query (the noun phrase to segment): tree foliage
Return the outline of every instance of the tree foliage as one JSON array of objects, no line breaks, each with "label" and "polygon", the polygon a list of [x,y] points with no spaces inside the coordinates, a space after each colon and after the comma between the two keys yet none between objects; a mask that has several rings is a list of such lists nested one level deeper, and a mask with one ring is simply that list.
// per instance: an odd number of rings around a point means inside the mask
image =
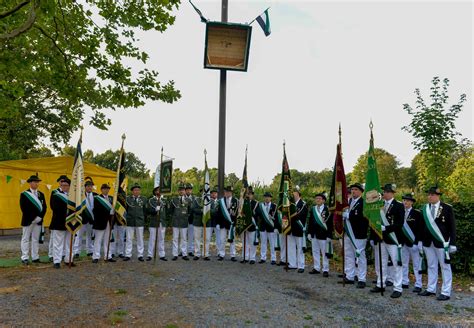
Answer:
[{"label": "tree foliage", "polygon": [[411,133],[414,139],[412,143],[417,151],[422,153],[424,169],[423,182],[425,185],[430,184],[435,184],[444,185],[446,180],[452,169],[453,155],[462,143],[458,139],[460,135],[456,130],[455,125],[455,121],[458,117],[463,105],[466,100],[466,95],[462,93],[457,103],[450,106],[448,104],[449,97],[448,92],[449,81],[446,77],[442,82],[439,77],[434,77],[432,81],[431,92],[430,97],[431,103],[427,104],[419,89],[415,89],[416,99],[414,108],[408,104],[403,105],[404,110],[413,117],[409,125],[403,127],[402,130]]},{"label": "tree foliage", "polygon": [[[5,0],[0,2],[0,109],[0,143],[9,143],[11,156],[24,157],[41,140],[46,140],[58,151],[61,143],[67,143],[71,135],[80,125],[84,118],[86,108],[92,112],[88,123],[103,130],[111,123],[105,111],[123,108],[136,108],[144,105],[147,100],[173,102],[180,98],[180,93],[175,89],[173,81],[162,83],[158,80],[158,72],[145,67],[150,56],[137,47],[138,38],[136,32],[140,30],[164,32],[174,21],[171,11],[178,6],[180,0],[106,1],[87,0],[79,1],[47,0]],[[135,61],[137,69],[126,66]]]},{"label": "tree foliage", "polygon": [[[398,184],[400,162],[398,160],[395,155],[392,154],[383,149],[379,148],[375,148],[375,153],[377,165],[379,180],[382,185],[388,183],[393,183]],[[353,183],[357,182],[361,183],[365,182],[367,169],[367,164],[368,152],[359,157],[352,171],[351,180]]]},{"label": "tree foliage", "polygon": [[448,194],[452,200],[456,202],[467,203],[474,203],[474,194],[473,190],[474,182],[474,147],[471,146],[469,152],[468,152],[456,162],[455,167],[451,175],[447,178],[446,185],[448,192]]}]

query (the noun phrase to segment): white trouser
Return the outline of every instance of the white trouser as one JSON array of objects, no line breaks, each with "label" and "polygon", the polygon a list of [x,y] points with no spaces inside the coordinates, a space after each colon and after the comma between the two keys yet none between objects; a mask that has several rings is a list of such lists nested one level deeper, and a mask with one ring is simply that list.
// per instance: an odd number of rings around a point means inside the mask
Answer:
[{"label": "white trouser", "polygon": [[203,249],[202,250],[203,245],[204,233],[203,235],[204,229],[204,227],[199,226],[195,226],[193,227],[194,233],[194,255],[198,257],[200,257],[204,252],[204,257],[209,257],[209,252],[210,242],[212,231],[213,228],[209,227],[206,227],[205,230],[206,234],[205,239],[205,253]]},{"label": "white trouser", "polygon": [[58,230],[49,230],[51,231],[51,235],[50,237],[52,241],[52,245],[53,251],[52,255],[54,264],[58,264],[61,263],[65,248],[64,245],[65,245],[66,233],[71,234],[66,231]]},{"label": "white trouser", "polygon": [[[377,287],[384,287],[387,280],[388,270],[388,261],[389,255],[393,264],[392,268],[393,276],[391,277],[393,280],[393,290],[395,291],[402,292],[402,266],[399,266],[397,263],[398,256],[397,245],[390,245],[382,242],[380,247],[377,243],[375,246],[375,266],[377,277]],[[380,274],[379,249],[381,247],[382,269],[382,277]]]},{"label": "white trouser", "polygon": [[36,260],[40,258],[38,253],[39,247],[39,240],[41,232],[41,227],[43,226],[33,223],[28,226],[22,227],[21,250],[22,254],[21,256],[21,260],[29,260],[30,240],[31,238],[31,254],[32,260]]},{"label": "white trouser", "polygon": [[220,236],[220,225],[216,225],[216,226],[217,227],[213,228],[215,233],[215,239],[217,251],[218,253],[221,248],[221,244],[222,242]]},{"label": "white trouser", "polygon": [[137,257],[143,257],[144,249],[144,241],[143,237],[144,227],[128,227],[127,225],[126,230],[126,244],[125,257],[131,257],[132,255],[133,241],[135,232],[136,232],[137,238]]},{"label": "white trouser", "polygon": [[409,267],[410,257],[412,260],[413,268],[415,279],[415,287],[422,288],[422,276],[419,272],[421,269],[421,264],[419,250],[417,245],[413,245],[413,247],[403,246],[402,253],[403,273],[402,284],[409,285]]},{"label": "white trouser", "polygon": [[429,292],[436,293],[437,282],[438,278],[438,262],[441,268],[442,278],[441,294],[447,296],[451,296],[452,282],[452,276],[451,265],[445,263],[445,256],[444,249],[434,247],[433,242],[430,247],[423,247],[426,256],[428,269],[428,278],[427,291]]},{"label": "white trouser", "polygon": [[53,258],[54,249],[53,244],[53,230],[50,230],[49,228],[49,239],[48,252],[48,256],[49,258]]},{"label": "white trouser", "polygon": [[286,243],[287,237],[284,235],[286,234],[281,233],[280,235],[279,233],[280,245],[280,261],[285,263],[287,262],[286,255],[287,252],[286,251],[287,241]]},{"label": "white trouser", "polygon": [[289,236],[288,234],[288,258],[289,268],[293,268],[304,269],[305,265],[305,262],[304,255],[302,247],[303,247],[303,237],[297,237],[290,234]]},{"label": "white trouser", "polygon": [[73,254],[76,255],[77,253],[79,256],[82,249],[84,236],[85,236],[86,244],[86,250],[87,254],[93,253],[94,247],[93,248],[92,233],[92,225],[88,223],[89,224],[86,224],[82,225],[81,229],[77,232],[74,242]]},{"label": "white trouser", "polygon": [[[344,240],[344,244],[345,266],[345,275],[348,280],[354,280],[356,272],[356,265],[355,261],[356,257],[356,251],[348,236],[345,233]],[[367,239],[355,239],[355,243],[360,251],[360,255],[358,258],[358,264],[357,271],[358,281],[366,282],[367,266],[366,254],[365,250]]]},{"label": "white trouser", "polygon": [[312,248],[313,264],[313,268],[318,271],[321,271],[321,256],[322,258],[323,265],[322,267],[324,272],[329,272],[329,261],[326,255],[326,239],[322,240],[315,238],[311,238]]},{"label": "white trouser", "polygon": [[[220,236],[220,246],[219,250],[218,255],[222,257],[225,257],[225,248],[226,242],[228,239],[228,230],[224,228],[220,228],[219,234]],[[235,242],[231,242],[233,243],[228,243],[230,244],[229,249],[231,258],[236,256]]]},{"label": "white trouser", "polygon": [[126,241],[125,243],[126,235],[126,228],[125,226],[121,226],[115,225],[114,227],[114,231],[116,231],[115,242],[115,247],[116,255],[124,255],[125,253]]},{"label": "white trouser", "polygon": [[183,256],[187,256],[187,234],[188,228],[179,228],[173,227],[172,249],[172,255],[174,256],[178,256],[178,248],[179,236],[180,238],[179,249]]},{"label": "white trouser", "polygon": [[[189,224],[187,230],[187,253],[193,253],[194,251],[194,226],[191,224]],[[185,251],[182,256],[187,255]]]},{"label": "white trouser", "polygon": [[263,231],[264,232],[260,232],[260,240],[261,244],[260,253],[261,259],[266,261],[267,257],[267,239],[270,246],[271,261],[276,261],[276,257],[275,246],[276,241],[275,237],[275,233]]},{"label": "white trouser", "polygon": [[109,246],[108,240],[109,238],[110,229],[110,225],[108,222],[107,225],[106,229],[102,230],[94,230],[95,238],[94,242],[94,246],[93,259],[100,259],[101,250],[101,246],[103,246],[103,249],[104,259],[107,259],[107,252],[108,250],[108,259],[112,259],[112,253],[111,249],[107,250],[107,249]]},{"label": "white trouser", "polygon": [[[245,260],[249,261],[255,261],[256,257],[256,246],[253,244],[254,242],[256,231],[250,232],[251,231],[247,231],[243,233],[242,233],[240,237],[242,241],[242,257],[244,260],[244,248],[245,250]],[[244,234],[245,236],[245,249],[244,246]]]},{"label": "white trouser", "polygon": [[[165,238],[165,234],[166,228],[163,227],[161,223],[160,223],[158,239],[157,244],[158,242],[158,253],[160,258],[165,256],[165,246],[164,242]],[[150,227],[149,230],[148,252],[148,256],[152,258],[154,257],[155,240],[156,238],[157,228],[155,227]]]}]

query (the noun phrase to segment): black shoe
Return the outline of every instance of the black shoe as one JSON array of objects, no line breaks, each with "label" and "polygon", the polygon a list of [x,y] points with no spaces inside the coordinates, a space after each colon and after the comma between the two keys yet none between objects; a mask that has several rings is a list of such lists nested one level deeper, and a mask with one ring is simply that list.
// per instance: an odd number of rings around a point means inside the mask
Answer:
[{"label": "black shoe", "polygon": [[419,293],[418,295],[423,296],[432,296],[436,295],[435,293],[427,291],[428,290],[424,290],[424,291]]},{"label": "black shoe", "polygon": [[123,254],[119,254],[119,258],[122,258],[123,260],[124,256]]},{"label": "black shoe", "polygon": [[329,277],[329,275],[327,271],[324,271],[323,273],[323,277]]},{"label": "black shoe", "polygon": [[320,271],[317,270],[313,268],[309,273],[310,274],[320,274]]},{"label": "black shoe", "polygon": [[75,254],[74,257],[75,258],[79,258],[79,254]]},{"label": "black shoe", "polygon": [[194,255],[194,253],[193,252],[189,252],[188,255],[189,257],[193,257]]},{"label": "black shoe", "polygon": [[204,259],[202,260],[206,261],[210,261],[210,258],[208,257],[204,257]]},{"label": "black shoe", "polygon": [[186,261],[190,260],[189,259],[187,256],[183,256],[182,259]]},{"label": "black shoe", "polygon": [[168,261],[166,257],[160,257],[160,260],[164,261]]},{"label": "black shoe", "polygon": [[446,301],[450,299],[450,297],[443,294],[440,294],[436,299],[439,301]]},{"label": "black shoe", "polygon": [[276,261],[271,261],[271,265],[275,265],[276,263]]},{"label": "black shoe", "polygon": [[22,260],[22,264],[25,265],[29,265],[29,261],[27,260]]},{"label": "black shoe", "polygon": [[354,284],[355,283],[354,280],[350,280],[346,278],[343,278],[344,282],[344,284]]},{"label": "black shoe", "polygon": [[387,280],[385,285],[388,287],[389,287],[393,286],[393,282],[389,281],[388,282]]},{"label": "black shoe", "polygon": [[252,265],[256,263],[254,260],[252,260],[248,263]]},{"label": "black shoe", "polygon": [[416,287],[411,291],[415,293],[419,293],[423,290],[419,287]]},{"label": "black shoe", "polygon": [[172,259],[172,261],[175,261],[179,258],[177,256],[173,256]]},{"label": "black shoe", "polygon": [[281,261],[276,265],[280,266],[284,266],[287,264],[285,262]]},{"label": "black shoe", "polygon": [[98,259],[93,259],[92,262],[93,263],[95,264],[98,263]]},{"label": "black shoe", "polygon": [[224,257],[220,256],[218,256],[218,261],[223,261],[224,259]]},{"label": "black shoe", "polygon": [[267,262],[266,261],[262,259],[257,263],[261,263],[260,264]]},{"label": "black shoe", "polygon": [[199,261],[199,257],[198,256],[194,256],[193,260],[197,261],[198,259]]},{"label": "black shoe", "polygon": [[[92,257],[93,253],[87,253],[88,258],[89,257]],[[122,255],[122,257],[123,257],[123,256]]]},{"label": "black shoe", "polygon": [[355,276],[354,279],[355,282],[359,281],[358,280],[358,276]]},{"label": "black shoe", "polygon": [[144,259],[141,255],[139,258],[138,256],[138,260],[142,262],[144,261]]},{"label": "black shoe", "polygon": [[124,256],[123,261],[129,261],[132,259],[129,257],[125,257]]},{"label": "black shoe", "polygon": [[385,288],[381,288],[377,286],[373,287],[370,291],[372,293],[379,293],[385,291]]},{"label": "black shoe", "polygon": [[247,260],[243,259],[239,262],[243,264],[244,264],[248,262]]},{"label": "black shoe", "polygon": [[53,267],[56,269],[60,269],[60,264],[58,263],[54,263]]},{"label": "black shoe", "polygon": [[152,257],[151,256],[147,256],[146,261],[151,261],[152,259]]},{"label": "black shoe", "polygon": [[343,274],[338,274],[338,278],[343,278],[346,276]]},{"label": "black shoe", "polygon": [[35,259],[37,260],[32,260],[32,263],[41,263],[40,260],[41,259]]},{"label": "black shoe", "polygon": [[109,259],[104,262],[115,263],[116,261],[116,260],[112,258]]},{"label": "black shoe", "polygon": [[[288,270],[297,270],[297,268],[288,267]],[[286,268],[287,267],[283,268],[286,269]]]},{"label": "black shoe", "polygon": [[409,285],[407,284],[402,284],[402,289],[408,289],[409,287]]},{"label": "black shoe", "polygon": [[298,269],[297,272],[300,273],[304,273],[304,269]]},{"label": "black shoe", "polygon": [[68,266],[72,267],[76,267],[76,264],[73,262],[70,263],[66,262],[65,261],[65,265]]},{"label": "black shoe", "polygon": [[231,261],[234,262],[238,261],[237,260],[235,257],[231,257]]},{"label": "black shoe", "polygon": [[389,296],[392,298],[397,298],[401,297],[402,293],[398,291],[393,291],[391,295]]},{"label": "black shoe", "polygon": [[356,284],[356,288],[362,289],[366,287],[366,283],[362,281],[358,281],[357,286]]},{"label": "black shoe", "polygon": [[49,257],[49,262],[53,262],[53,257]]}]

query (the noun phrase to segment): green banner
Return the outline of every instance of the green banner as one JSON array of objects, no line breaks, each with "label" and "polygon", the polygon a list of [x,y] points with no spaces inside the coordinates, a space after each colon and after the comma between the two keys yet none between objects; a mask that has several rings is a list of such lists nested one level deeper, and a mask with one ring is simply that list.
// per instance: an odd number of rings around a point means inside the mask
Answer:
[{"label": "green banner", "polygon": [[173,168],[172,161],[170,160],[168,161],[162,162],[161,166],[160,179],[160,191],[162,194],[171,193],[172,181],[172,172]]}]

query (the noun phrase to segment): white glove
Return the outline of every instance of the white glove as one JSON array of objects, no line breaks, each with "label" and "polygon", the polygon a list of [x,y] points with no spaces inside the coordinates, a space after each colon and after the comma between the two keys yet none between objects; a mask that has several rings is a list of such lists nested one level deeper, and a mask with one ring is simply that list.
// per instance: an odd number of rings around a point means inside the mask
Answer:
[{"label": "white glove", "polygon": [[453,245],[450,245],[449,248],[449,253],[451,253],[451,254],[456,252],[457,251],[457,247]]},{"label": "white glove", "polygon": [[111,211],[110,209],[110,215],[114,215],[115,213],[116,212],[112,209]]},{"label": "white glove", "polygon": [[386,229],[384,225],[382,225],[381,228],[382,231],[385,231]]},{"label": "white glove", "polygon": [[370,244],[373,249],[375,246],[374,240],[370,240]]},{"label": "white glove", "polygon": [[33,223],[37,223],[36,224],[41,222],[42,218],[38,217],[36,217],[33,221]]},{"label": "white glove", "polygon": [[347,220],[349,217],[349,212],[348,211],[344,211],[342,215],[344,220]]},{"label": "white glove", "polygon": [[159,212],[161,207],[162,206],[156,206],[155,210],[157,211],[155,212]]},{"label": "white glove", "polygon": [[420,240],[418,243],[418,249],[421,251],[423,251],[423,244]]}]

